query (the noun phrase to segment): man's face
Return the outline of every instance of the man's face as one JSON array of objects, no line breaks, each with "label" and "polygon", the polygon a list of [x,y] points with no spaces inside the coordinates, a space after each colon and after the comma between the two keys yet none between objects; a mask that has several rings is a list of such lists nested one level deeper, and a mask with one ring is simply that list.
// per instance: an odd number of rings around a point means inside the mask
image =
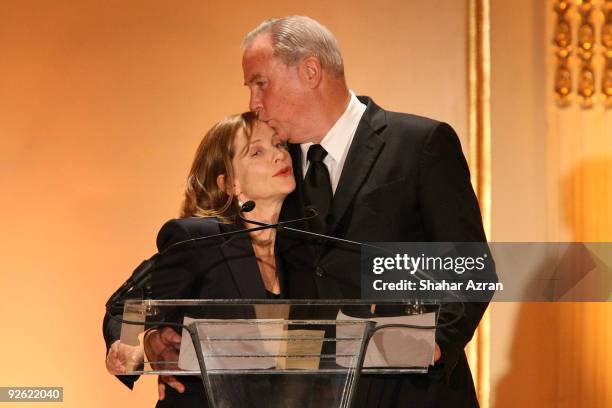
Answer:
[{"label": "man's face", "polygon": [[302,143],[312,138],[310,126],[312,113],[309,106],[310,88],[300,79],[299,64],[289,66],[279,59],[273,56],[270,35],[263,34],[256,38],[252,45],[243,53],[243,69],[245,85],[250,89],[250,110],[257,112],[259,118],[273,128],[282,140],[288,140],[293,143]]}]

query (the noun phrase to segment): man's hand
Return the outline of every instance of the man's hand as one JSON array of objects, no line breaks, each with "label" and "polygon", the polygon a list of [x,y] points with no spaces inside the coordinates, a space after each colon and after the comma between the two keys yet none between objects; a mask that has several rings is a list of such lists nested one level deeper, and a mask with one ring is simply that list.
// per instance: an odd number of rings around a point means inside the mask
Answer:
[{"label": "man's hand", "polygon": [[109,373],[116,375],[123,375],[127,372],[135,369],[143,363],[144,355],[142,346],[133,346],[122,343],[118,340],[111,345],[106,358],[106,367]]},{"label": "man's hand", "polygon": [[[153,369],[164,369],[177,368],[178,356],[181,340],[181,336],[168,326],[163,328],[150,330],[145,334],[144,341],[144,350],[148,359]],[[163,400],[165,397],[166,384],[181,393],[185,392],[185,386],[173,376],[161,375],[158,378],[158,388],[159,400]]]},{"label": "man's hand", "polygon": [[441,350],[438,344],[436,343],[435,342],[434,359],[434,363],[438,362],[438,361],[441,357]]}]

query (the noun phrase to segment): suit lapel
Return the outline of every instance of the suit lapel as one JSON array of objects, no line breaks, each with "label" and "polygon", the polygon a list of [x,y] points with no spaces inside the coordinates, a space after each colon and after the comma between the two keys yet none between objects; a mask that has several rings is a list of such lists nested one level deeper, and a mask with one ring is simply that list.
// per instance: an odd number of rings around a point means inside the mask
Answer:
[{"label": "suit lapel", "polygon": [[[385,112],[370,99],[366,97],[358,97],[367,107],[361,119],[350,147],[333,201],[331,211],[333,223],[329,227],[327,233],[332,235],[337,228],[338,224],[365,181],[384,144],[383,140],[378,134],[387,124]],[[287,197],[283,205],[281,220],[287,220],[304,217],[304,201],[302,185],[303,180],[302,167],[302,153],[299,145],[290,145],[290,151],[296,183],[296,190]],[[299,261],[313,266],[321,255],[312,245],[306,245],[299,249],[292,247],[296,241],[303,241],[305,237],[298,237],[291,234],[294,239],[281,239],[279,243],[284,251],[292,256],[302,255]],[[292,225],[296,228],[308,230],[308,222]]]},{"label": "suit lapel", "polygon": [[[303,182],[301,151],[300,146],[291,144],[289,149],[292,159],[293,170],[296,183],[296,188],[285,200],[281,212],[280,219],[284,221],[301,218],[305,217],[305,212],[302,181]],[[285,232],[277,235],[278,245],[283,258],[287,261],[288,271],[292,271],[297,263],[309,260],[309,264],[315,257],[315,253],[313,249],[310,245],[298,245],[296,244],[304,241],[305,237],[296,233]],[[290,227],[302,230],[309,231],[309,224],[305,221],[289,225]],[[290,274],[286,274],[288,279]]]},{"label": "suit lapel", "polygon": [[331,212],[333,222],[328,229],[328,233],[333,233],[344,214],[365,181],[384,144],[383,139],[377,134],[386,124],[385,112],[368,98],[359,97],[361,101],[368,105],[358,126],[349,150],[334,197]]},{"label": "suit lapel", "polygon": [[296,187],[292,193],[288,195],[283,204],[280,218],[285,221],[286,220],[301,218],[304,216],[304,212],[302,184],[303,176],[302,171],[301,150],[299,145],[290,145],[289,150],[292,159],[292,163]]},{"label": "suit lapel", "polygon": [[[226,242],[220,245],[221,250],[226,261],[240,295],[241,299],[260,299],[266,297],[265,287],[262,280],[249,236],[245,234],[241,234]],[[234,225],[221,224],[221,228],[222,232],[234,230],[238,227]]]}]

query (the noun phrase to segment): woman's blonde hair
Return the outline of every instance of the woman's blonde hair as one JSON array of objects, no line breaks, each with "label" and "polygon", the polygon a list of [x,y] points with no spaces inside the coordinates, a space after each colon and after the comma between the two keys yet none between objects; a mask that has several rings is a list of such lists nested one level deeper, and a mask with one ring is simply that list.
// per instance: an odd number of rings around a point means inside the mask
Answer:
[{"label": "woman's blonde hair", "polygon": [[244,133],[247,139],[247,146],[250,141],[253,128],[258,116],[253,111],[226,117],[209,130],[198,146],[192,166],[188,176],[185,191],[185,196],[181,213],[181,217],[208,217],[213,216],[221,218],[225,222],[232,222],[239,209],[237,201],[233,195],[229,194],[218,186],[217,179],[219,175],[225,175],[225,186],[233,186],[232,160],[235,155],[234,142],[240,130]]}]

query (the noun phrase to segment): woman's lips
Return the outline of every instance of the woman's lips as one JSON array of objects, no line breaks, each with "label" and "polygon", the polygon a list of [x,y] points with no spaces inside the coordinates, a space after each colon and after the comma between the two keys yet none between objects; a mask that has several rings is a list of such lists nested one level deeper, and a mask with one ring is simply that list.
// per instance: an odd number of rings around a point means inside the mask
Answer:
[{"label": "woman's lips", "polygon": [[273,175],[276,177],[276,176],[285,177],[289,176],[292,174],[292,170],[291,166],[287,166],[283,168]]}]

